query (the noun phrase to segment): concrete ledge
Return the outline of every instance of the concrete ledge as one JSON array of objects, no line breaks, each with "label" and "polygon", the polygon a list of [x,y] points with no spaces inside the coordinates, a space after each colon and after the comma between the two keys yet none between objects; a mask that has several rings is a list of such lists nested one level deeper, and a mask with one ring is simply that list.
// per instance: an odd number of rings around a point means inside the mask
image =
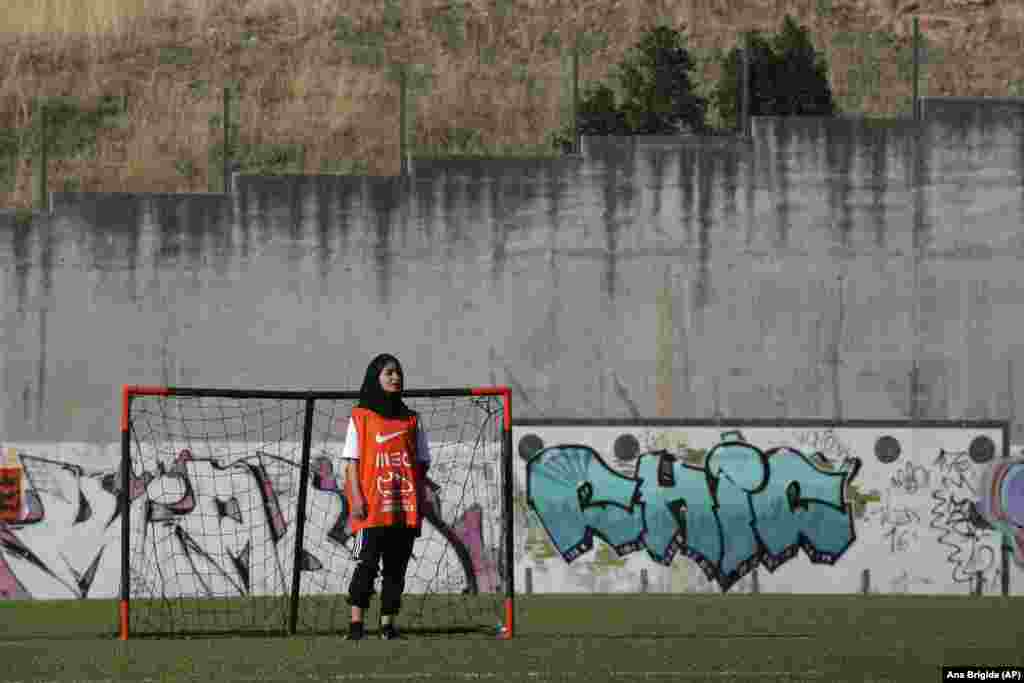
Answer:
[{"label": "concrete ledge", "polygon": [[966,106],[995,105],[1015,105],[1024,107],[1024,97],[975,97],[953,96],[922,96],[920,99],[922,103],[962,104]]}]

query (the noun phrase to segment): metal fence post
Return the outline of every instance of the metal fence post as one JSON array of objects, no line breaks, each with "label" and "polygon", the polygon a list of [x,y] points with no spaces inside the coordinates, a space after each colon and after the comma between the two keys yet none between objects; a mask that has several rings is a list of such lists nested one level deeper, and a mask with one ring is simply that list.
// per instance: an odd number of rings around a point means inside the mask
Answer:
[{"label": "metal fence post", "polygon": [[36,125],[38,130],[39,144],[33,163],[33,183],[32,190],[34,207],[41,211],[49,211],[49,199],[47,191],[48,181],[47,174],[48,166],[47,149],[48,145],[47,116],[47,107],[44,98],[36,97],[35,104]]},{"label": "metal fence post", "polygon": [[641,593],[649,593],[649,579],[648,572],[646,568],[642,568],[640,572],[640,589]]},{"label": "metal fence post", "polygon": [[528,566],[524,571],[524,578],[525,594],[533,594],[533,582],[532,569]]},{"label": "metal fence post", "polygon": [[234,195],[238,193],[238,183],[241,165],[237,160],[232,160],[230,167],[230,183],[229,190],[230,194]]},{"label": "metal fence post", "polygon": [[577,35],[572,52],[572,150],[574,154],[580,154],[580,140],[578,128],[579,96],[579,40]]},{"label": "metal fence post", "polygon": [[922,113],[920,103],[919,83],[920,61],[920,48],[921,38],[919,30],[919,19],[914,16],[913,23],[913,73],[912,77],[913,85],[913,115],[914,121],[919,122],[922,118]]},{"label": "metal fence post", "polygon": [[870,570],[865,568],[862,572],[861,591],[862,594],[866,595],[870,593]]},{"label": "metal fence post", "polygon": [[226,85],[223,90],[223,190],[225,194],[230,192],[231,173],[230,166],[229,141],[229,89]]},{"label": "metal fence post", "polygon": [[408,101],[407,66],[403,65],[400,71],[399,83],[400,89],[400,115],[399,125],[400,129],[399,133],[400,147],[400,174],[403,178],[409,174],[408,161],[408,153],[406,132],[407,130],[407,109]]},{"label": "metal fence post", "polygon": [[1008,596],[1010,592],[1010,558],[1012,550],[1005,539],[1001,547],[1002,562],[1001,585],[1001,591],[1003,596]]},{"label": "metal fence post", "polygon": [[750,86],[751,61],[750,56],[750,44],[749,37],[744,36],[739,52],[740,62],[738,72],[737,95],[738,102],[737,125],[739,138],[750,138],[752,134],[751,127],[751,112],[752,108]]}]

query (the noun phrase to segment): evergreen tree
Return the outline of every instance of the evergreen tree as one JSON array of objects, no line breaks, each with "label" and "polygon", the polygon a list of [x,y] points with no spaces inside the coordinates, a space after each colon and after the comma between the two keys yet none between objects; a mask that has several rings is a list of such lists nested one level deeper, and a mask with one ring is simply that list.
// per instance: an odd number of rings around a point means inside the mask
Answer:
[{"label": "evergreen tree", "polygon": [[677,134],[681,132],[705,130],[706,100],[694,94],[690,74],[695,64],[685,47],[685,40],[680,31],[664,26],[649,30],[618,66],[615,75],[622,94],[622,103],[617,105],[615,92],[605,84],[592,85],[581,99],[577,119],[578,131],[584,135]]},{"label": "evergreen tree", "polygon": [[[807,28],[799,26],[791,16],[786,15],[780,33],[769,40],[756,31],[744,33],[744,38],[750,48],[750,65],[749,78],[751,114],[771,116],[835,116],[836,109],[827,75],[827,63],[817,52],[811,42]],[[739,109],[739,77],[742,66],[739,46],[730,51],[723,66],[722,76],[715,93],[722,117],[738,121]]]},{"label": "evergreen tree", "polygon": [[781,32],[774,38],[775,70],[774,108],[776,115],[791,116],[834,116],[835,106],[827,76],[827,65],[823,57],[819,56],[811,42],[808,29],[797,24],[793,18],[786,15]]},{"label": "evergreen tree", "polygon": [[619,67],[619,79],[624,95],[622,109],[631,132],[635,134],[674,134],[689,130],[703,130],[707,102],[694,93],[690,75],[695,65],[685,46],[685,39],[680,32],[665,26],[659,26],[645,34],[636,48],[630,51]]}]

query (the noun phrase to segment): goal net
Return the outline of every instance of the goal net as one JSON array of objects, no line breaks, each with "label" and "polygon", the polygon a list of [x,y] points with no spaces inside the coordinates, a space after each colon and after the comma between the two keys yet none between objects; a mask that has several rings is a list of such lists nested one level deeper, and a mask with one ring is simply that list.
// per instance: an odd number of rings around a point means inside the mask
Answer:
[{"label": "goal net", "polygon": [[[354,536],[349,525],[341,453],[350,414],[358,399],[358,392],[289,392],[172,388],[125,387],[122,423],[122,461],[119,486],[122,539],[121,639],[144,634],[202,634],[246,632],[333,633],[346,630],[350,619],[348,587],[355,564]],[[419,416],[431,453],[423,527],[408,568],[399,622],[405,631],[439,634],[476,632],[510,638],[512,631],[512,465],[509,394],[505,388],[405,391],[402,398]],[[365,621],[372,632],[378,618],[380,577]]]}]

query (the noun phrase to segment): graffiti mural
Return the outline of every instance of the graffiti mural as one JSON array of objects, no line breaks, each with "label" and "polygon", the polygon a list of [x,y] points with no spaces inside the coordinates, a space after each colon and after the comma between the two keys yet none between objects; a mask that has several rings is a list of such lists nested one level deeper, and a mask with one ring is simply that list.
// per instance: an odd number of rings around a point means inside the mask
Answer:
[{"label": "graffiti mural", "polygon": [[[117,571],[117,555],[105,549],[120,536],[109,533],[111,524],[117,513],[118,507],[105,473],[47,458],[29,455],[9,449],[7,463],[16,462],[13,468],[20,473],[20,503],[15,513],[0,522],[0,599],[25,599],[40,595],[50,598],[65,597],[85,598],[93,595],[93,588],[102,567],[108,571]],[[61,542],[65,536],[75,539],[74,543]]]},{"label": "graffiti mural", "polygon": [[[554,420],[539,420],[516,427],[519,484],[528,491],[529,514],[522,535],[526,547],[517,569],[524,578],[527,568],[543,591],[637,591],[694,592],[871,593],[996,594],[1002,591],[1004,569],[998,526],[982,514],[982,508],[999,509],[1008,520],[1019,519],[1009,472],[997,466],[1006,450],[1005,433],[999,425],[955,423],[917,427],[905,423],[813,424],[727,424],[658,424],[576,420],[564,425]],[[978,476],[988,471],[990,489],[1001,491],[1000,502],[980,500]],[[1024,581],[1010,580],[1010,592],[1024,594]]]},{"label": "graffiti mural", "polygon": [[[261,452],[232,458],[198,457],[189,449],[181,449],[168,463],[156,462],[147,470],[130,473],[131,526],[134,543],[144,543],[149,551],[132,555],[132,582],[137,591],[162,595],[256,595],[278,592],[290,579],[294,553],[294,514],[298,496],[298,462]],[[4,469],[18,472],[4,475],[8,513],[0,521],[0,599],[110,598],[118,595],[120,580],[121,496],[118,448],[110,445],[100,456],[77,453],[68,459],[110,462],[108,467],[89,468],[54,457],[29,454],[26,447],[9,451]],[[443,578],[457,592],[496,591],[501,585],[500,555],[487,527],[486,510],[479,502],[460,506],[454,490],[446,501],[442,485],[431,482],[424,533],[415,551],[431,568],[432,591]],[[307,532],[300,562],[305,575],[325,574],[319,583],[337,590],[340,578],[354,567],[354,543],[348,523],[348,510],[330,456],[314,458],[308,492]],[[409,590],[415,592],[416,578],[410,575]],[[70,449],[54,445],[50,450],[67,453]]]},{"label": "graffiti mural", "polygon": [[0,522],[7,522],[16,520],[21,513],[22,507],[22,498],[21,494],[22,486],[23,469],[16,459],[16,454],[11,454],[4,466],[0,466]]},{"label": "graffiti mural", "polygon": [[857,538],[846,490],[861,468],[859,459],[847,456],[833,472],[824,456],[809,457],[795,448],[780,447],[764,451],[745,441],[739,432],[728,432],[708,452],[703,466],[688,464],[666,450],[644,453],[636,459],[634,476],[625,476],[612,470],[595,450],[585,445],[561,445],[541,449],[526,463],[527,498],[563,559],[570,563],[592,548],[595,535],[624,555],[643,549],[659,564],[670,565],[678,551],[696,562],[725,592],[759,563],[772,572],[793,557],[800,548],[813,563],[835,564]]},{"label": "graffiti mural", "polygon": [[1013,558],[1018,567],[1024,569],[1024,457],[1017,457],[992,464],[982,475],[976,501],[977,511],[991,528],[999,531],[1010,546]]},{"label": "graffiti mural", "polygon": [[[855,593],[863,589],[867,572],[870,592],[970,594],[979,582],[987,594],[1001,591],[1004,539],[1017,566],[1024,569],[1024,457],[1003,460],[1004,445],[997,429],[642,427],[534,428],[515,427],[515,563],[518,590],[554,591],[777,592]],[[196,593],[258,594],[291,577],[299,474],[294,462],[239,444],[231,455],[174,450],[130,475],[131,533],[151,543],[153,562],[134,561],[134,580],[141,589],[162,568],[165,582]],[[2,451],[4,517],[0,517],[0,599],[110,598],[119,592],[122,515],[118,445],[26,444]],[[441,563],[447,591],[500,589],[504,558],[494,534],[493,514],[497,473],[485,465],[471,476],[478,485],[476,505],[464,500],[455,458],[435,463],[424,540],[414,552],[426,566]],[[329,450],[314,453],[307,498],[307,524],[301,561],[304,590],[335,590],[353,564],[353,545],[336,465]],[[1010,592],[1024,594],[1020,570],[1015,567]]]}]

